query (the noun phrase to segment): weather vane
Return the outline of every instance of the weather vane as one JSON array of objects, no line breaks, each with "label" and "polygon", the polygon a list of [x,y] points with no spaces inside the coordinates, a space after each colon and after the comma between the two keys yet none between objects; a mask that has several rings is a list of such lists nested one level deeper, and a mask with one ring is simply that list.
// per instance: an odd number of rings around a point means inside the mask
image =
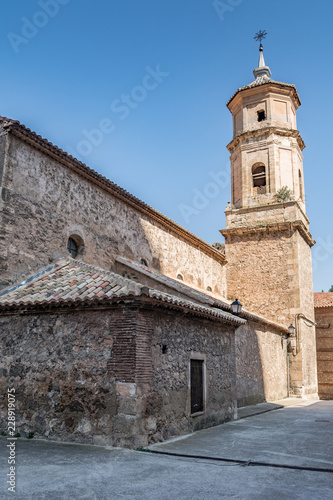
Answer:
[{"label": "weather vane", "polygon": [[267,34],[268,33],[264,30],[259,30],[259,31],[254,37],[255,40],[260,42],[260,47],[262,47],[262,43],[261,45],[262,40],[266,38]]}]

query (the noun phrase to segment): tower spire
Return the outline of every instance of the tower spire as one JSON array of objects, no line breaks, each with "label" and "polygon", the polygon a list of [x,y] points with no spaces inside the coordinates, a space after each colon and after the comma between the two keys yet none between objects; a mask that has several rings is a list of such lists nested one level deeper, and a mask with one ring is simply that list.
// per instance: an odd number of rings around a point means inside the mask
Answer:
[{"label": "tower spire", "polygon": [[271,75],[271,72],[269,67],[265,65],[265,62],[263,52],[262,39],[266,38],[267,33],[265,30],[261,30],[255,35],[254,39],[260,42],[259,51],[259,61],[258,66],[253,72],[254,76],[257,80],[262,78],[267,79],[269,79]]}]

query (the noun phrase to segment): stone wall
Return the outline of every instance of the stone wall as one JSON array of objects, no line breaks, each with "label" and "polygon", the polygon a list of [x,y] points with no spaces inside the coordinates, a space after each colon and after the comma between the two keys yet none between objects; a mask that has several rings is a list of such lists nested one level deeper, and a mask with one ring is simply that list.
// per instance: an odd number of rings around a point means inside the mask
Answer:
[{"label": "stone wall", "polygon": [[[0,317],[1,371],[0,385],[2,396],[10,386],[15,388],[18,431],[22,433],[33,432],[37,436],[68,441],[107,443],[106,437],[113,428],[113,421],[118,411],[115,377],[107,367],[111,357],[115,320],[121,320],[121,313],[106,314],[90,311],[81,311],[73,314],[46,314]],[[5,414],[2,406],[1,421],[5,420]]]},{"label": "stone wall", "polygon": [[10,134],[0,138],[0,186],[2,190],[0,205],[0,288],[16,283],[34,272],[67,255],[68,236],[75,235],[83,240],[78,257],[88,263],[107,269],[112,268],[116,256],[120,255],[139,263],[142,258],[146,260],[150,268],[174,278],[180,273],[187,284],[205,290],[209,285],[215,294],[224,296],[226,287],[222,255],[207,244],[184,230],[178,232],[175,223],[162,224],[166,218],[160,217],[161,222],[137,209],[125,200],[115,196],[99,185],[94,176],[83,175],[37,149]]},{"label": "stone wall", "polygon": [[[234,328],[217,321],[203,319],[173,311],[155,310],[148,306],[141,308],[134,302],[105,309],[65,311],[2,316],[0,320],[0,391],[3,397],[12,386],[16,392],[17,430],[22,433],[34,432],[36,436],[57,440],[131,447],[145,446],[149,443],[220,423],[234,418],[236,413],[236,385]],[[205,362],[206,380],[206,395],[205,412],[195,417],[190,416],[189,367],[190,359],[201,355]],[[5,427],[6,409],[2,406],[0,411],[2,431]]]},{"label": "stone wall", "polygon": [[[297,356],[290,356],[290,383],[291,393],[300,396],[317,395],[317,385],[315,331],[313,323],[314,316],[311,253],[310,246],[298,230],[287,224],[279,225],[277,222],[276,227],[254,227],[250,224],[242,229],[238,229],[234,232],[222,231],[226,238],[226,256],[228,261],[227,278],[229,299],[238,298],[247,309],[261,315],[287,327],[292,323],[297,327]],[[255,213],[249,216],[254,220]]]},{"label": "stone wall", "polygon": [[[223,324],[201,319],[189,321],[186,317],[179,315],[175,317],[169,314],[156,316],[152,344],[153,366],[152,390],[148,404],[147,418],[151,423],[151,437],[152,441],[164,440],[180,434],[185,434],[200,429],[216,425],[235,418],[236,414],[236,385],[234,329]],[[202,414],[191,418],[190,411],[190,359],[200,359],[204,361],[205,369],[205,391],[206,395],[205,410]]]},{"label": "stone wall", "polygon": [[312,395],[316,395],[318,390],[317,379],[316,339],[314,308],[314,300],[312,274],[312,264],[311,249],[298,232],[297,234],[297,248],[299,267],[299,308],[295,311],[297,326],[300,355],[302,358],[302,374],[299,378],[302,383],[294,384],[304,396]]},{"label": "stone wall", "polygon": [[239,327],[236,331],[235,337],[236,359],[237,389],[237,399],[239,407],[259,403],[265,401],[273,401],[281,399],[288,396],[288,373],[287,364],[288,360],[287,349],[287,344],[281,333],[278,329],[270,328],[262,324],[249,321],[246,325]]},{"label": "stone wall", "polygon": [[[298,270],[297,255],[295,251],[297,244],[296,235],[291,231],[269,231],[262,230],[226,236],[226,254],[228,262],[227,276],[228,286],[228,295],[230,299],[238,298],[246,309],[277,322],[283,324],[287,327],[293,319],[290,309],[299,307]],[[296,275],[297,279],[296,283],[290,278]]]}]

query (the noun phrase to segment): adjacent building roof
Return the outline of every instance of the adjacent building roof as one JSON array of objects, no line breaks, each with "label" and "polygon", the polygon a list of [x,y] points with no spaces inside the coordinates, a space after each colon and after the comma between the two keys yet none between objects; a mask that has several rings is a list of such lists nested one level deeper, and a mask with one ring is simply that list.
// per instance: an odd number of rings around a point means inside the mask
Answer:
[{"label": "adjacent building roof", "polygon": [[206,242],[150,206],[89,167],[22,124],[19,121],[0,116],[0,136],[10,133],[33,146],[77,173],[124,202],[142,213],[158,222],[166,228],[184,239],[193,246],[199,249],[222,264],[226,261],[225,255]]},{"label": "adjacent building roof", "polygon": [[317,308],[333,307],[333,292],[316,292],[318,293],[314,293],[314,307]]},{"label": "adjacent building roof", "polygon": [[170,308],[185,309],[199,315],[207,317],[213,317],[221,321],[238,326],[247,322],[245,319],[233,315],[216,307],[190,300],[183,299],[170,294],[153,289],[109,271],[104,270],[72,259],[64,259],[26,280],[18,285],[5,290],[0,293],[0,311],[31,310],[43,308],[108,305],[117,300],[133,298],[140,298],[156,303],[162,303]]}]

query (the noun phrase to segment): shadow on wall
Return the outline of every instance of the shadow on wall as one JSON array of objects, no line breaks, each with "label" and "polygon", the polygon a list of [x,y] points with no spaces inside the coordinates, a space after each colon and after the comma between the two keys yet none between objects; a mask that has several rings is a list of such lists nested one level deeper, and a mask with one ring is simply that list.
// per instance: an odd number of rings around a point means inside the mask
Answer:
[{"label": "shadow on wall", "polygon": [[286,342],[277,331],[269,330],[265,326],[252,322],[248,321],[248,323],[238,328],[235,335],[236,363],[237,385],[237,395],[238,407],[256,404],[261,402],[278,400],[288,396],[288,382],[287,363],[288,359]]}]

